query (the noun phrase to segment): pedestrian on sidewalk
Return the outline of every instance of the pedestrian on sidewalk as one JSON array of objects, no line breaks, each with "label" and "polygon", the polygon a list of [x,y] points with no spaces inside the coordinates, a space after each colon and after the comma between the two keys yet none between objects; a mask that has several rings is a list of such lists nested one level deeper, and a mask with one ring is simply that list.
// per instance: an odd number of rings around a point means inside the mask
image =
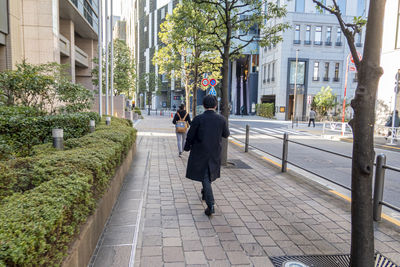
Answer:
[{"label": "pedestrian on sidewalk", "polygon": [[316,113],[312,107],[311,110],[309,114],[309,120],[308,127],[310,127],[312,121],[313,124],[314,129],[315,127],[315,123]]},{"label": "pedestrian on sidewalk", "polygon": [[191,122],[190,115],[186,112],[185,108],[185,104],[181,104],[173,119],[172,123],[176,125],[176,132],[178,149],[179,153],[179,157],[182,155],[183,149],[185,145],[187,130],[188,126],[190,126]]},{"label": "pedestrian on sidewalk", "polygon": [[208,95],[203,98],[203,105],[205,109],[204,113],[195,117],[192,122],[190,129],[187,136],[185,147],[185,151],[190,151],[187,167],[186,177],[193,180],[202,182],[202,199],[206,201],[207,207],[205,210],[205,214],[209,216],[214,213],[214,198],[212,190],[211,183],[220,177],[221,156],[222,146],[222,137],[226,138],[230,135],[227,122],[225,118],[215,112],[217,105],[217,101],[216,96]]},{"label": "pedestrian on sidewalk", "polygon": [[[394,125],[395,129],[393,131],[395,137],[397,133],[397,129],[400,125],[400,120],[398,112],[398,110],[396,110],[395,113]],[[390,127],[388,131],[388,135],[384,138],[386,139],[392,136],[392,130],[391,132],[392,122],[393,117],[391,114],[387,121],[385,125],[386,127]]]}]

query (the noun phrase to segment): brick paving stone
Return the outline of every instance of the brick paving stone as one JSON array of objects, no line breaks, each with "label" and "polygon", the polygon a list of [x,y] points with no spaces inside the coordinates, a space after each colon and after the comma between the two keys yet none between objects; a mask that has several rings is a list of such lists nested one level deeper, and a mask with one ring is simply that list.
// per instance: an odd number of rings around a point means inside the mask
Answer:
[{"label": "brick paving stone", "polygon": [[250,257],[250,260],[254,267],[274,267],[274,266],[268,257],[264,256],[258,256],[254,257]]},{"label": "brick paving stone", "polygon": [[223,248],[219,246],[211,246],[209,247],[204,247],[204,251],[205,255],[208,260],[222,260],[226,259],[226,257],[225,252]]},{"label": "brick paving stone", "polygon": [[185,267],[185,262],[174,262],[170,263],[166,263],[162,266],[167,267]]},{"label": "brick paving stone", "polygon": [[170,246],[175,247],[182,246],[182,240],[180,238],[176,237],[174,238],[163,238],[163,246]]},{"label": "brick paving stone", "polygon": [[270,247],[271,246],[267,246],[262,248],[264,249],[264,250],[267,256],[268,255],[270,257],[280,256],[284,256],[285,254],[284,250],[283,252],[279,247],[274,246]]},{"label": "brick paving stone", "polygon": [[152,247],[143,247],[141,251],[141,256],[147,257],[150,256],[161,256],[162,254],[162,247],[160,246],[156,246]]},{"label": "brick paving stone", "polygon": [[219,240],[217,236],[213,236],[211,237],[201,237],[201,242],[204,247],[209,246],[218,246],[219,244]]},{"label": "brick paving stone", "polygon": [[221,241],[221,245],[222,245],[225,251],[233,251],[242,250],[240,243],[237,241]]},{"label": "brick paving stone", "polygon": [[317,255],[322,254],[322,253],[318,248],[313,245],[299,245],[299,248],[305,253],[303,254],[309,255],[313,255],[313,254]]},{"label": "brick paving stone", "polygon": [[203,247],[200,241],[198,240],[183,240],[183,247],[184,251],[192,251],[203,250]]},{"label": "brick paving stone", "polygon": [[142,257],[140,262],[141,266],[152,267],[157,267],[162,266],[163,261],[161,256],[154,256],[152,257]]},{"label": "brick paving stone", "polygon": [[254,243],[249,243],[245,244],[242,244],[242,246],[247,255],[252,256],[261,256],[265,255],[265,253],[262,247],[262,246],[259,245]]},{"label": "brick paving stone", "polygon": [[184,258],[183,251],[182,247],[163,247],[163,261],[166,262],[179,262],[184,261]]},{"label": "brick paving stone", "polygon": [[222,241],[228,241],[237,240],[237,239],[233,232],[229,233],[221,232],[223,233],[218,233],[219,240]]},{"label": "brick paving stone", "polygon": [[210,267],[230,267],[231,265],[229,261],[227,260],[217,260],[213,261],[210,261],[209,264]]},{"label": "brick paving stone", "polygon": [[273,239],[268,236],[255,236],[255,238],[260,245],[263,246],[277,246],[277,245]]},{"label": "brick paving stone", "polygon": [[203,252],[204,251],[191,251],[189,252],[185,252],[185,261],[187,265],[202,264],[207,264],[207,261]]},{"label": "brick paving stone", "polygon": [[244,252],[242,251],[230,251],[226,252],[227,255],[229,260],[232,265],[239,264],[250,264],[250,262],[248,258]]},{"label": "brick paving stone", "polygon": [[236,236],[238,240],[241,244],[246,243],[256,243],[256,242],[255,238],[251,235],[247,234],[239,234],[241,235],[236,235]]}]

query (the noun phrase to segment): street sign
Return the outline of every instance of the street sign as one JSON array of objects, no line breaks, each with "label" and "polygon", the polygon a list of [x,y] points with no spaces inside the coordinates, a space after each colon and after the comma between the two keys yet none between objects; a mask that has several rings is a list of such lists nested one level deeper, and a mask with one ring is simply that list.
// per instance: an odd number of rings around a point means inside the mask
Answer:
[{"label": "street sign", "polygon": [[210,95],[212,95],[216,96],[217,95],[216,91],[214,87],[212,87],[209,92]]},{"label": "street sign", "polygon": [[205,78],[201,80],[203,81],[201,82],[203,86],[208,86],[209,82],[209,80]]},{"label": "street sign", "polygon": [[[360,52],[357,51],[357,54],[360,62],[362,60],[362,56]],[[354,60],[352,55],[351,55],[350,60],[354,65]]]},{"label": "street sign", "polygon": [[216,84],[216,80],[215,79],[211,79],[210,82],[210,86],[214,87]]},{"label": "street sign", "polygon": [[350,66],[349,69],[349,71],[356,71],[356,67],[354,66]]}]

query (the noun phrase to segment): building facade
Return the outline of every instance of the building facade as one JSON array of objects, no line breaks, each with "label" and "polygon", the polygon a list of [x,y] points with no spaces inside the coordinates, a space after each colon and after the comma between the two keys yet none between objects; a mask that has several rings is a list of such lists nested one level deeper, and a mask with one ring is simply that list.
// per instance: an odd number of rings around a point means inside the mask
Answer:
[{"label": "building facade", "polygon": [[387,1],[386,5],[384,23],[383,40],[382,44],[381,67],[383,68],[384,72],[380,79],[377,96],[381,103],[386,106],[384,108],[379,105],[377,111],[379,111],[378,116],[381,120],[377,123],[384,123],[388,116],[388,113],[393,111],[393,108],[400,110],[400,94],[394,90],[396,78],[396,74],[400,71],[400,0],[395,0],[391,1]]},{"label": "building facade", "polygon": [[[288,12],[284,20],[290,24],[292,28],[283,33],[283,41],[275,46],[260,48],[260,73],[258,81],[259,86],[258,97],[258,103],[275,103],[275,118],[284,120],[291,119],[294,114],[294,105],[296,110],[295,114],[298,119],[306,119],[310,109],[312,98],[324,87],[330,86],[335,95],[338,108],[344,99],[346,69],[349,50],[346,39],[341,30],[335,16],[324,12],[320,14],[312,0],[296,0],[288,1],[278,0],[279,4],[286,5]],[[352,21],[354,16],[367,16],[368,0],[359,0],[355,1],[337,0],[345,21]],[[357,85],[357,75],[349,59],[349,68],[346,92],[346,104],[352,99]],[[365,31],[365,27],[362,32],[356,36],[356,48],[362,54]],[[346,116],[351,117],[351,109],[347,109]],[[296,85],[296,99],[294,102],[294,89]],[[327,5],[333,4],[326,0]],[[268,21],[269,25],[275,21]]]},{"label": "building facade", "polygon": [[[94,66],[92,59],[97,56],[98,12],[98,0],[0,0],[0,12],[7,13],[5,17],[1,14],[2,21],[0,23],[0,69],[13,68],[25,58],[28,63],[37,64],[55,62],[68,65],[71,81],[80,83],[89,89],[93,89],[91,72]],[[7,27],[3,26],[5,22]]]}]

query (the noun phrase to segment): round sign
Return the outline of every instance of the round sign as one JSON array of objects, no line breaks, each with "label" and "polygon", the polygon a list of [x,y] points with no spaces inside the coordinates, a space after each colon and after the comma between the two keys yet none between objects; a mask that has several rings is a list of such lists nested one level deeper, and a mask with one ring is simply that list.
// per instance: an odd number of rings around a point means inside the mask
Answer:
[{"label": "round sign", "polygon": [[216,84],[216,80],[215,79],[211,79],[210,82],[210,84],[213,88]]},{"label": "round sign", "polygon": [[[362,60],[362,56],[360,52],[357,51],[358,57],[360,62]],[[353,64],[354,62],[354,60],[352,55],[351,54],[350,60]]]},{"label": "round sign", "polygon": [[201,80],[203,81],[201,82],[203,86],[208,86],[209,82],[209,80],[205,78]]}]

